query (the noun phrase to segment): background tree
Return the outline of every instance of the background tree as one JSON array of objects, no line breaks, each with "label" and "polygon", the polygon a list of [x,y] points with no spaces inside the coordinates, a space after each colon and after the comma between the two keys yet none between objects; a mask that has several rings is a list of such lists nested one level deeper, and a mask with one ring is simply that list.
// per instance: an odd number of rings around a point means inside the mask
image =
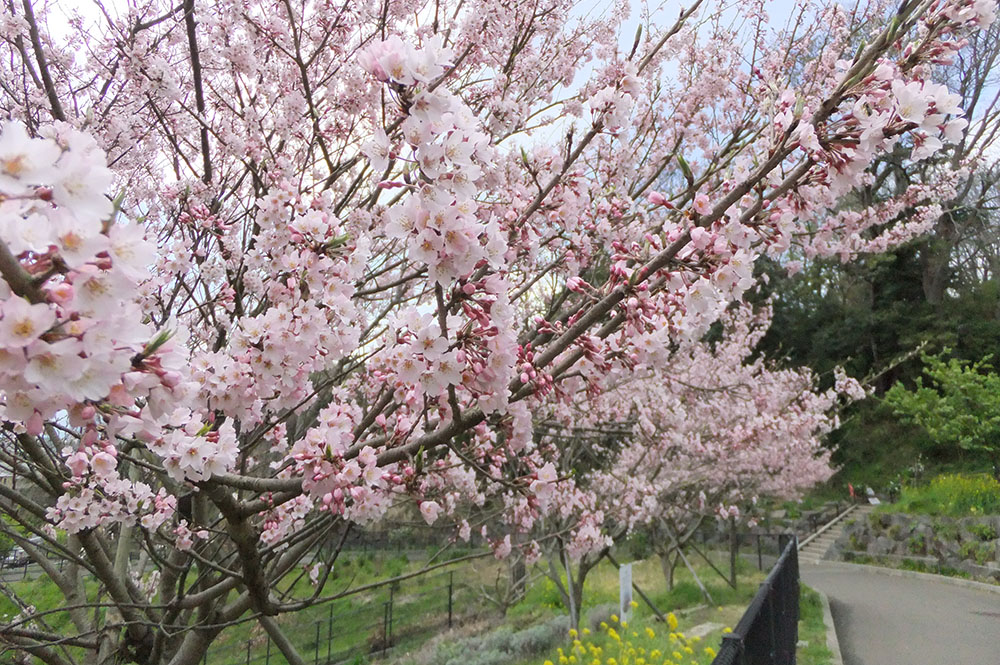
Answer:
[{"label": "background tree", "polygon": [[562,519],[540,521],[538,528],[564,529],[585,514],[593,514],[597,547],[554,541],[547,546],[549,576],[561,592],[576,626],[585,579],[613,544],[619,544],[639,530],[651,538],[650,547],[661,559],[668,585],[682,550],[703,522],[741,518],[760,496],[792,498],[832,475],[828,451],[822,444],[823,436],[836,427],[839,407],[865,395],[860,385],[839,372],[836,389],[817,390],[815,376],[807,369],[779,369],[762,357],[752,358],[771,321],[769,308],[756,313],[747,305],[724,314],[718,334],[709,339],[681,343],[674,350],[651,345],[638,354],[635,366],[627,373],[610,373],[600,397],[555,410],[545,422],[546,430],[573,434],[568,442],[555,435],[548,443],[575,457],[563,458],[552,475],[574,475],[581,494],[558,511]]},{"label": "background tree", "polygon": [[930,382],[926,386],[920,377],[911,391],[898,382],[885,394],[885,402],[898,415],[924,429],[935,444],[981,454],[991,462],[993,475],[1000,479],[1000,379],[986,359],[973,363],[954,358],[946,360],[937,355],[925,355],[923,359],[925,364],[924,374]]},{"label": "background tree", "polygon": [[[886,252],[881,252],[881,220],[890,219],[895,223],[914,218],[920,198],[911,195],[905,205],[891,207],[892,216],[867,215],[874,227],[855,222],[854,249],[832,257],[829,252],[804,253],[792,265],[800,271],[790,275],[782,261],[761,265],[770,282],[762,293],[774,298],[775,324],[762,344],[762,352],[810,367],[822,375],[841,364],[852,376],[867,377],[879,397],[898,381],[911,382],[920,375],[919,350],[936,354],[948,346],[956,356],[973,362],[1000,351],[1000,284],[996,268],[1000,164],[995,141],[1000,126],[1000,81],[995,64],[1000,53],[1000,33],[995,25],[971,37],[953,66],[938,68],[933,75],[960,95],[972,125],[966,137],[928,161],[915,162],[907,158],[915,146],[904,141],[874,164],[867,184],[842,202],[839,220],[860,210],[890,203],[908,191],[923,192],[940,207],[939,214],[922,222],[934,230]],[[909,455],[885,448],[884,441],[892,440],[911,451],[930,450],[935,464],[957,461],[947,448],[934,448],[920,428],[901,426],[890,411],[876,401],[856,404],[847,414],[846,425],[831,438],[835,461],[843,467],[842,479],[879,485],[905,466]],[[936,182],[943,184],[939,190],[925,185]]]}]

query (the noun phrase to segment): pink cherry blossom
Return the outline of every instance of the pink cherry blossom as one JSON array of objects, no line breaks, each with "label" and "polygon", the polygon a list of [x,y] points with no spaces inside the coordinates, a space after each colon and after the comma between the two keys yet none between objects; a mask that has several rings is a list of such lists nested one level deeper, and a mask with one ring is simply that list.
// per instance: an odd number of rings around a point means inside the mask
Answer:
[{"label": "pink cherry blossom", "polygon": [[56,318],[55,313],[49,305],[43,303],[33,304],[16,295],[12,295],[0,305],[0,346],[7,348],[18,348],[27,346],[35,341],[52,326]]},{"label": "pink cherry blossom", "polygon": [[441,511],[441,507],[436,501],[422,501],[420,504],[420,512],[429,526],[437,520],[438,516]]}]

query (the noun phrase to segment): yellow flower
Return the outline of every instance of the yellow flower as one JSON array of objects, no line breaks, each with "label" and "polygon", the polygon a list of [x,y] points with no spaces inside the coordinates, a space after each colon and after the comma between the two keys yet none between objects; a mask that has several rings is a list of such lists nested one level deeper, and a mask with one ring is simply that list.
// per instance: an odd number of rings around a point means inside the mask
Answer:
[{"label": "yellow flower", "polygon": [[612,622],[618,622],[619,620],[618,616],[614,614],[612,614],[610,618]]},{"label": "yellow flower", "polygon": [[569,636],[573,638],[577,637],[578,633],[576,629],[570,629],[569,632]]},{"label": "yellow flower", "polygon": [[692,648],[688,646],[685,646],[684,648],[684,652],[690,655],[694,653]]},{"label": "yellow flower", "polygon": [[667,616],[667,621],[671,631],[676,631],[678,625],[678,621],[674,613],[670,612]]},{"label": "yellow flower", "polygon": [[577,659],[575,655],[571,655],[570,657],[569,655],[568,662],[572,664],[573,664],[577,662]]},{"label": "yellow flower", "polygon": [[560,656],[558,660],[560,665],[568,665],[569,661],[565,656]]},{"label": "yellow flower", "polygon": [[608,625],[607,623],[602,621],[600,624],[600,628],[603,630],[607,630],[608,629]]},{"label": "yellow flower", "polygon": [[583,635],[589,635],[591,632],[589,628],[584,628],[582,631]]},{"label": "yellow flower", "polygon": [[649,655],[651,660],[657,660],[662,656],[662,652],[657,649],[652,650]]},{"label": "yellow flower", "polygon": [[713,658],[716,656],[716,652],[711,647],[706,647],[703,652],[711,658]]},{"label": "yellow flower", "polygon": [[548,660],[544,661],[543,665],[554,665],[554,664],[551,660]]},{"label": "yellow flower", "polygon": [[683,657],[681,653],[677,651],[673,651],[671,655],[676,660],[682,660]]},{"label": "yellow flower", "polygon": [[647,627],[645,632],[650,639],[654,639],[655,637],[655,633],[653,629],[649,627]]},{"label": "yellow flower", "polygon": [[631,601],[630,606],[633,608],[637,608],[638,606],[638,604],[635,600]]},{"label": "yellow flower", "polygon": [[727,634],[732,632],[732,628],[728,627],[724,627],[726,628],[723,628],[722,633]]}]

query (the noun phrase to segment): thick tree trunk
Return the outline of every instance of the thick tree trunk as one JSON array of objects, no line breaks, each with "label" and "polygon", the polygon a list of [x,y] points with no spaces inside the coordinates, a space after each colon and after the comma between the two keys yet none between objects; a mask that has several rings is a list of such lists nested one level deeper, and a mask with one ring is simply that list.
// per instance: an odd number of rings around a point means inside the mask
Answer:
[{"label": "thick tree trunk", "polygon": [[662,571],[667,585],[668,590],[673,591],[675,580],[675,571],[679,560],[679,556],[671,556],[673,550],[659,553],[659,557]]},{"label": "thick tree trunk", "polygon": [[926,301],[936,309],[943,303],[951,274],[950,262],[952,246],[949,238],[950,234],[947,229],[945,224],[939,224],[940,235],[926,241],[921,251],[921,267],[922,287]]}]

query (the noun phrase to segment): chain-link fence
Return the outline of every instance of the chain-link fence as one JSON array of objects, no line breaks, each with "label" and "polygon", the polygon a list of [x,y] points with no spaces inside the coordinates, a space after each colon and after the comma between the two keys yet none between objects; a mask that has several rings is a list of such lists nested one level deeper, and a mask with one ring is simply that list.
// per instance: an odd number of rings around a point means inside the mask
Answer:
[{"label": "chain-link fence", "polygon": [[788,535],[783,539],[781,555],[754,597],[745,613],[731,633],[726,634],[718,654],[712,665],[794,665],[796,647],[798,639],[799,601],[799,575],[796,536]]}]

